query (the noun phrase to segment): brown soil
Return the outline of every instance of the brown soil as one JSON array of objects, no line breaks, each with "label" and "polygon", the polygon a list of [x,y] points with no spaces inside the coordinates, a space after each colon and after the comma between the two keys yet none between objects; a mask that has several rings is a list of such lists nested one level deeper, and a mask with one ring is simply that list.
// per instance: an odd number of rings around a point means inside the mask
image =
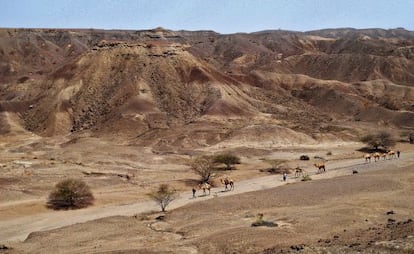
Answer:
[{"label": "brown soil", "polygon": [[[330,144],[306,148],[260,149],[237,149],[242,159],[242,164],[232,171],[217,171],[216,177],[226,174],[236,181],[235,190],[223,192],[224,188],[219,183],[208,197],[198,192],[196,199],[192,199],[190,190],[198,178],[185,165],[191,158],[185,154],[157,155],[136,147],[115,145],[101,139],[80,138],[73,144],[64,143],[64,148],[50,147],[58,141],[32,138],[23,143],[8,145],[1,164],[5,174],[2,179],[2,200],[0,208],[1,218],[0,222],[2,243],[11,248],[5,253],[48,253],[56,250],[60,252],[135,253],[167,252],[175,253],[265,253],[294,252],[297,248],[306,253],[314,251],[355,252],[362,250],[386,253],[413,250],[414,223],[412,223],[412,184],[414,177],[411,173],[414,165],[412,146],[400,143],[397,148],[403,150],[402,157],[398,159],[367,163],[362,159],[362,153],[354,151],[360,144],[334,144],[332,155],[325,156]],[[93,207],[72,211],[52,211],[45,208],[46,197],[53,186],[63,176],[79,177],[91,186],[97,201]],[[163,220],[156,219],[158,207],[145,195],[160,183],[168,183],[180,191],[180,198],[173,202]],[[291,173],[286,184],[282,182],[280,174],[275,175],[265,172],[270,165],[266,160],[280,160],[286,168],[302,167],[312,176],[312,181],[302,182]],[[312,165],[315,160],[307,161],[297,160],[301,154],[307,154],[311,157],[326,157],[328,172],[315,175],[316,170]],[[251,227],[258,213],[263,213],[265,221],[277,223],[278,227]],[[120,175],[125,173],[135,176],[129,180]],[[25,151],[27,147],[34,148],[30,155]],[[81,172],[95,172],[100,174],[85,174]],[[354,169],[359,174],[351,174]],[[393,214],[385,214],[392,210]]]}]

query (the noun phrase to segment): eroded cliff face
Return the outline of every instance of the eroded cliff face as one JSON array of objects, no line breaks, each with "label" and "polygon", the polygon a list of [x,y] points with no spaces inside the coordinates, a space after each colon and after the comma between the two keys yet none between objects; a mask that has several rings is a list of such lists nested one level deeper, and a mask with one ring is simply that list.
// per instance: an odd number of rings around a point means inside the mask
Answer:
[{"label": "eroded cliff face", "polygon": [[211,31],[171,31],[159,28],[154,30],[136,31],[22,29],[0,29],[0,115],[2,134],[17,131],[29,131],[44,135],[70,134],[90,130],[97,135],[115,135],[133,138],[140,144],[191,146],[211,145],[224,140],[244,139],[256,140],[260,131],[261,139],[284,140],[288,137],[295,142],[311,142],[325,138],[351,139],[370,128],[381,126],[385,128],[407,129],[414,128],[414,32],[401,29],[390,30],[370,29],[365,30],[343,29],[314,31],[304,33],[284,31],[266,31],[249,34],[222,35]]}]

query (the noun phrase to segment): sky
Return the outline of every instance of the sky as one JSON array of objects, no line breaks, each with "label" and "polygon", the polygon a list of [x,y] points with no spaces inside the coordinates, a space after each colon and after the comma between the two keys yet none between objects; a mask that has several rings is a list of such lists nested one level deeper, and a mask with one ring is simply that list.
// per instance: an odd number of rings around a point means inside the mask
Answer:
[{"label": "sky", "polygon": [[142,30],[160,27],[173,30],[213,30],[220,33],[253,32],[271,29],[276,29],[300,31],[307,31],[328,28],[341,28],[345,27],[362,28],[382,28],[386,29],[402,27],[408,30],[414,30],[414,0],[0,0],[0,27],[15,28],[81,28]]}]

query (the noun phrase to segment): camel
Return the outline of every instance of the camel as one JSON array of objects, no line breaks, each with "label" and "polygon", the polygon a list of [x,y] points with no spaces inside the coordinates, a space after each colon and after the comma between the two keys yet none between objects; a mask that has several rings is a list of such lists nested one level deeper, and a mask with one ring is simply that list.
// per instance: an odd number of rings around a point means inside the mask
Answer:
[{"label": "camel", "polygon": [[396,154],[395,151],[392,150],[388,152],[388,155],[389,159],[396,158]]},{"label": "camel", "polygon": [[366,154],[362,157],[365,159],[365,162],[371,162],[371,154]]},{"label": "camel", "polygon": [[377,152],[373,154],[374,159],[375,163],[378,159],[379,162],[381,154]]},{"label": "camel", "polygon": [[206,195],[206,190],[208,190],[208,195],[210,195],[210,193],[211,185],[206,182],[205,183],[199,184],[199,189],[202,189],[203,190],[203,194]]},{"label": "camel", "polygon": [[387,158],[387,153],[382,153],[381,156],[383,159],[384,160],[388,159]]},{"label": "camel", "polygon": [[319,162],[321,163],[315,163],[314,166],[318,168],[317,174],[318,173],[322,173],[322,169],[324,173],[326,171],[325,164],[324,162]]},{"label": "camel", "polygon": [[224,177],[226,178],[222,178],[220,179],[221,183],[225,185],[225,190],[228,190],[228,185],[230,185],[230,190],[233,190],[234,188],[234,182],[233,180],[228,178],[229,177]]},{"label": "camel", "polygon": [[297,167],[295,169],[295,177],[303,176],[306,175],[306,171],[304,169]]}]

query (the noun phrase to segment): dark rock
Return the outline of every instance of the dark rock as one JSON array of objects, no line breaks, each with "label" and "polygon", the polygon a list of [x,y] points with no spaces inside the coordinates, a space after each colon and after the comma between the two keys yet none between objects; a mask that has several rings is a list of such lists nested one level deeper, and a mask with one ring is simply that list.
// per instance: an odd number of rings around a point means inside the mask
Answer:
[{"label": "dark rock", "polygon": [[391,218],[388,218],[387,222],[388,224],[392,224],[396,222],[396,220]]},{"label": "dark rock", "polygon": [[386,211],[386,215],[391,215],[396,213],[392,210],[391,210],[387,212]]},{"label": "dark rock", "polygon": [[159,215],[161,216],[158,216],[154,219],[161,221],[162,221],[166,218],[165,217],[164,215]]},{"label": "dark rock", "polygon": [[0,250],[7,250],[10,248],[6,246],[7,245],[1,244],[0,245]]},{"label": "dark rock", "polygon": [[357,174],[360,173],[356,170],[353,170],[352,173],[353,174]]},{"label": "dark rock", "polygon": [[407,224],[413,222],[413,220],[411,219],[406,220],[408,221],[403,222],[403,224]]},{"label": "dark rock", "polygon": [[359,246],[362,244],[358,243],[353,243],[349,245],[350,248],[357,247],[355,246]]},{"label": "dark rock", "polygon": [[293,250],[300,251],[304,249],[304,245],[293,245],[289,247]]}]

